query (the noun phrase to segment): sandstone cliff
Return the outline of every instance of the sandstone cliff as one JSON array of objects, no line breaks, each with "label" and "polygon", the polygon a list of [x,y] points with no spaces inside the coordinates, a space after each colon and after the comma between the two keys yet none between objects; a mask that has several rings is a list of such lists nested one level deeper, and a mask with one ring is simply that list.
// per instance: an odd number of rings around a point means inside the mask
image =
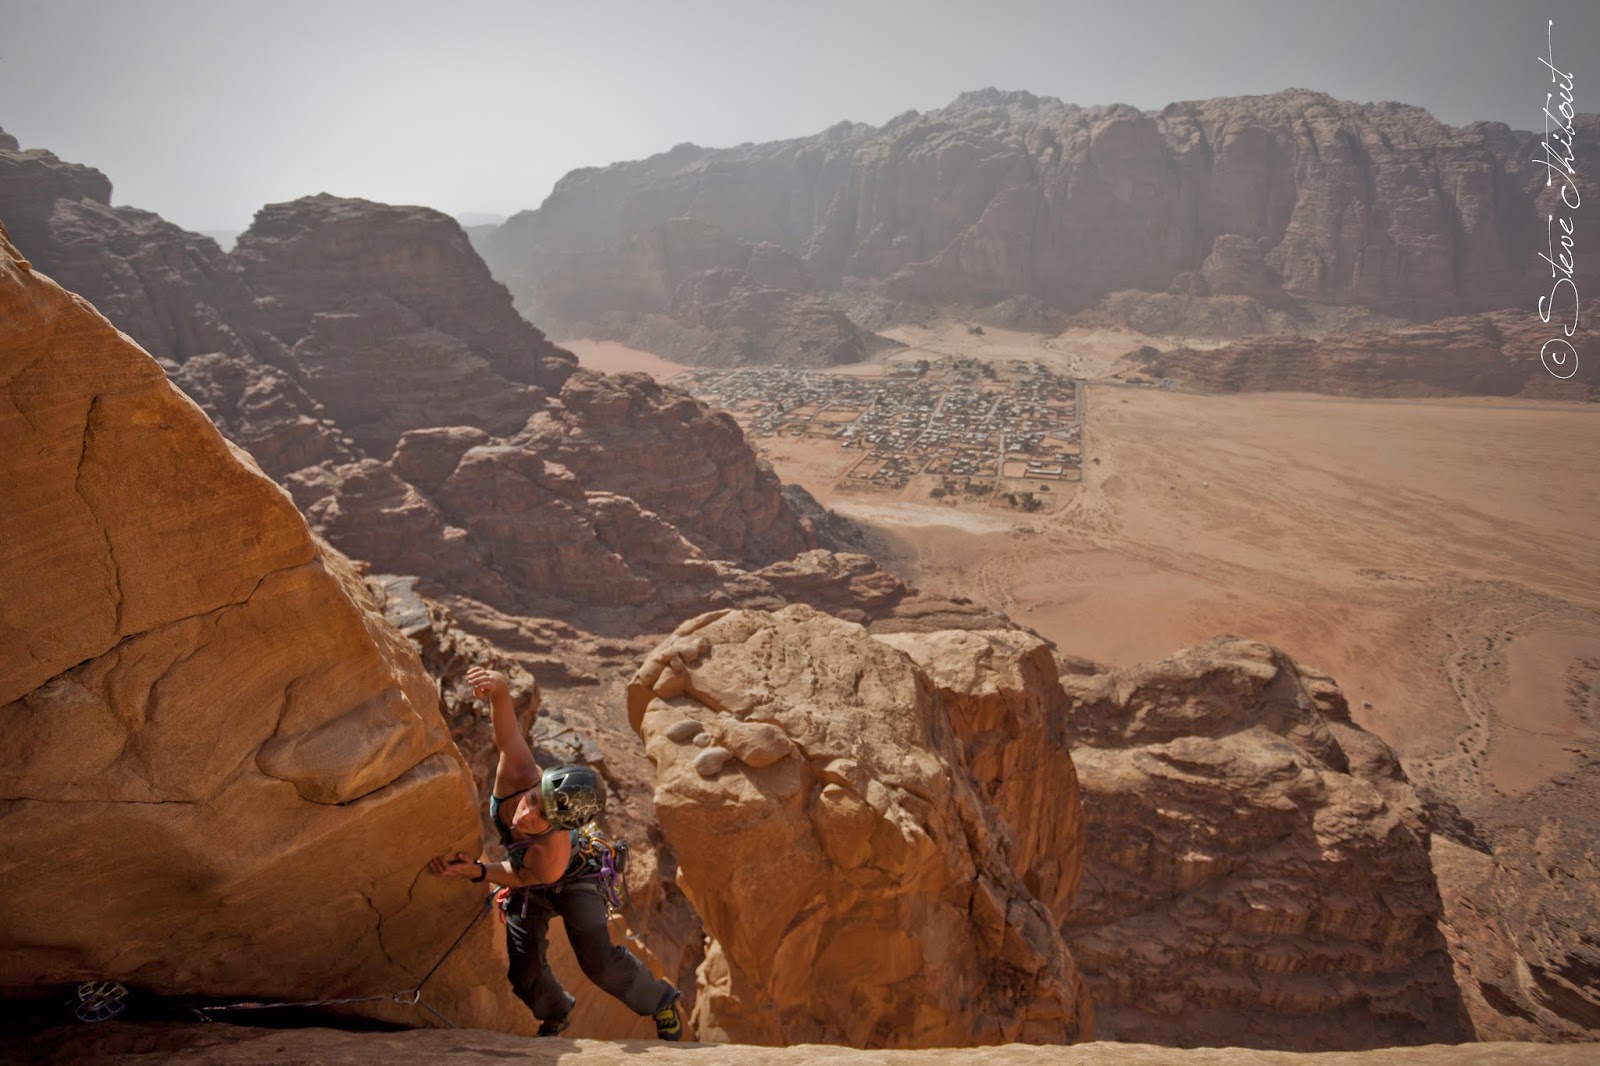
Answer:
[{"label": "sandstone cliff", "polygon": [[[712,604],[773,593],[740,575],[813,546],[810,533],[730,420],[642,377],[615,379],[573,372],[575,361],[520,317],[454,221],[434,211],[318,196],[264,208],[231,255],[150,215],[107,207],[110,185],[99,172],[0,145],[0,217],[17,220],[30,236],[37,266],[73,279],[89,298],[127,311],[125,323],[231,439],[249,448],[269,474],[291,486],[315,528],[348,553],[472,601],[457,604],[462,622],[480,633],[525,637],[529,612],[568,619],[617,633],[659,632]],[[763,268],[764,251],[745,264],[759,277],[780,281],[783,270]],[[161,269],[122,269],[124,260]]]},{"label": "sandstone cliff", "polygon": [[[0,987],[21,996],[88,979],[118,979],[159,994],[295,999],[382,994],[415,987],[475,914],[477,899],[422,873],[430,856],[476,844],[472,781],[437,712],[437,694],[410,644],[378,615],[347,561],[314,538],[286,495],[219,435],[201,411],[168,383],[160,367],[89,306],[31,269],[0,228],[0,381],[8,413],[0,418],[0,485],[8,505],[0,519],[0,772],[6,801],[0,819],[11,857],[0,875]],[[489,928],[482,924],[423,989],[428,1002],[465,1025],[515,1025]],[[416,1008],[383,1003],[365,1008],[417,1024]]]},{"label": "sandstone cliff", "polygon": [[[1573,336],[1571,350],[1545,345],[1564,336],[1560,324],[1544,324],[1532,307],[1448,318],[1424,325],[1360,331],[1314,339],[1288,335],[1247,337],[1217,349],[1201,351],[1187,348],[1161,352],[1145,348],[1124,357],[1113,377],[1138,384],[1168,379],[1186,387],[1210,391],[1299,391],[1382,397],[1472,395],[1526,396],[1571,399],[1592,399],[1600,388],[1600,334],[1584,327]],[[1600,301],[1591,300],[1584,306],[1584,322],[1600,312]]]},{"label": "sandstone cliff", "polygon": [[[1027,94],[986,89],[925,115],[910,111],[877,128],[844,122],[812,137],[722,150],[683,145],[646,160],[571,172],[538,210],[517,214],[491,236],[486,258],[521,301],[536,305],[546,279],[570,256],[598,252],[671,218],[690,217],[749,243],[770,242],[801,257],[818,286],[831,293],[853,278],[890,300],[984,305],[1027,296],[1071,312],[1124,289],[1165,293],[1188,274],[1187,291],[1358,306],[1417,319],[1522,305],[1526,294],[1547,289],[1545,220],[1556,204],[1533,134],[1490,123],[1448,128],[1421,109],[1394,103],[1354,104],[1297,88],[1266,96],[1175,103],[1153,114],[1122,105],[1085,108]],[[1581,198],[1600,193],[1600,118],[1580,115],[1576,145]],[[1596,292],[1600,262],[1580,262],[1579,291]]]},{"label": "sandstone cliff", "polygon": [[1083,889],[1067,924],[1067,937],[1094,993],[1101,1037],[1187,1046],[1244,1046],[1320,1050],[1459,1041],[1471,1037],[1439,923],[1443,907],[1429,858],[1422,806],[1388,747],[1350,722],[1343,695],[1332,681],[1258,642],[1222,637],[1159,662],[1120,671],[1075,670],[1062,678],[1071,703],[1068,718],[1089,827]]},{"label": "sandstone cliff", "polygon": [[[1089,1035],[1090,1003],[1051,910],[1029,887],[1037,884],[1052,902],[1071,896],[1083,832],[1065,739],[1047,727],[1039,685],[1026,692],[1031,670],[1054,678],[1049,659],[1029,658],[1014,634],[963,634],[959,650],[897,637],[930,658],[949,653],[968,665],[934,682],[908,656],[851,624],[797,605],[777,612],[717,612],[686,622],[646,660],[628,691],[629,715],[656,770],[655,812],[678,857],[680,883],[706,924],[708,941],[693,1022],[703,1038],[761,1043],[840,1042],[859,1047],[965,1046],[1013,1041],[1069,1042]],[[1029,755],[1042,756],[1052,785],[1048,810],[1028,812],[1053,825],[1045,832],[1007,820],[1034,798],[1008,793],[996,774]],[[984,736],[986,705],[1028,709],[999,737]],[[978,780],[961,771],[970,757]]]}]

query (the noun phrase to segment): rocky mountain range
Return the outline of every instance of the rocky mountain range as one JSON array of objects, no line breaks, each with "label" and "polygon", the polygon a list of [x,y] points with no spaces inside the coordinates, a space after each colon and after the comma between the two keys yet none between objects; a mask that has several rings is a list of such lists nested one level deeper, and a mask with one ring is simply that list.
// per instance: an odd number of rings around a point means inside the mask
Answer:
[{"label": "rocky mountain range", "polygon": [[[1028,299],[1059,311],[1081,311],[1120,291],[1188,295],[1201,319],[1211,298],[1246,304],[1225,317],[1262,320],[1287,308],[1345,307],[1415,320],[1527,305],[1549,286],[1546,222],[1562,189],[1541,163],[1537,136],[1490,122],[1450,128],[1418,108],[1395,103],[1355,104],[1299,88],[1265,96],[1174,103],[1155,113],[1120,105],[1085,108],[1021,92],[985,89],[929,113],[908,112],[879,127],[843,122],[811,137],[718,150],[684,144],[648,159],[570,172],[540,207],[511,217],[486,243],[486,259],[524,307],[561,299],[582,264],[676,219],[692,219],[731,240],[772,246],[799,258],[816,287],[867,318],[874,302],[980,308]],[[1588,114],[1576,120],[1577,192],[1589,199],[1600,171],[1600,118]],[[1592,255],[1578,266],[1578,291],[1595,292],[1600,268]]]}]

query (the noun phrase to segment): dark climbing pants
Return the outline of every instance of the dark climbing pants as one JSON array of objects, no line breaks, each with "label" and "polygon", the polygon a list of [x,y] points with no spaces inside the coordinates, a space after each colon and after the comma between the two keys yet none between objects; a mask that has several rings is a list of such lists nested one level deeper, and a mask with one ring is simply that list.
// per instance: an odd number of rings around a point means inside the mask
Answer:
[{"label": "dark climbing pants", "polygon": [[571,945],[585,977],[642,1016],[653,1013],[673,988],[666,982],[656,978],[632,952],[611,942],[605,897],[599,886],[591,881],[574,881],[527,893],[527,914],[521,914],[520,900],[513,898],[506,922],[510,980],[516,993],[540,1021],[561,1018],[572,1009],[573,1001],[548,966],[547,953],[549,921],[558,914],[562,919]]}]

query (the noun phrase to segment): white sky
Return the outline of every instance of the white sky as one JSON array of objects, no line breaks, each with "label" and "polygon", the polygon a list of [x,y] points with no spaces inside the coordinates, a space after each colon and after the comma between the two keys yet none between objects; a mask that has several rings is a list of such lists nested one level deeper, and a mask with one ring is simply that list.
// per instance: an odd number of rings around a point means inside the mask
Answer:
[{"label": "white sky", "polygon": [[114,183],[114,202],[151,209],[190,229],[243,229],[260,205],[319,192],[501,215],[536,206],[568,169],[652,155],[684,141],[715,147],[813,134],[842,119],[878,124],[905,110],[936,110],[963,91],[994,85],[1088,105],[1121,102],[1152,110],[1173,101],[1305,87],[1356,101],[1397,100],[1422,106],[1452,125],[1490,118],[1524,129],[1543,129],[1545,22],[1554,18],[1556,63],[1574,71],[1579,110],[1600,110],[1600,1],[1278,0],[1027,2],[1020,0],[797,0],[793,2],[456,0],[0,0],[0,126],[23,142],[105,171]]}]

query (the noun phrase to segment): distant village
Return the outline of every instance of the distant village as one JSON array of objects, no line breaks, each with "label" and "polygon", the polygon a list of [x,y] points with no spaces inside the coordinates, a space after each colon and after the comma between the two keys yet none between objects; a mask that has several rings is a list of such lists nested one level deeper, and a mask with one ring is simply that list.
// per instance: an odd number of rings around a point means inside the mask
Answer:
[{"label": "distant village", "polygon": [[1055,373],[1036,361],[989,362],[951,357],[889,364],[881,378],[772,367],[688,370],[672,380],[699,398],[733,413],[752,438],[799,437],[828,440],[861,453],[844,476],[846,483],[901,490],[919,476],[930,479],[929,495],[993,496],[1027,511],[1045,507],[1039,496],[1064,483],[1082,481],[1083,461],[1083,381]]}]

